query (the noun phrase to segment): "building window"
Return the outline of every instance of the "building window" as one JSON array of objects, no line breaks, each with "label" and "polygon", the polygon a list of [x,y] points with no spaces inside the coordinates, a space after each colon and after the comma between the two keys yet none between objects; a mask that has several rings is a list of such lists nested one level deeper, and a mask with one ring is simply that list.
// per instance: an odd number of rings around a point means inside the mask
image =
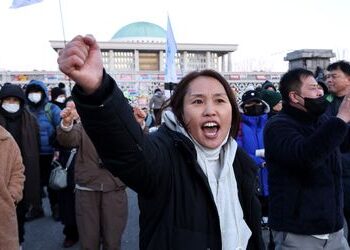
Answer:
[{"label": "building window", "polygon": [[206,54],[204,53],[188,53],[187,56],[188,57],[187,60],[188,63],[187,68],[188,71],[201,70],[206,69],[207,66],[206,61]]},{"label": "building window", "polygon": [[218,54],[216,53],[211,53],[211,62],[210,64],[212,69],[214,69],[218,71],[219,69],[218,61],[219,63]]},{"label": "building window", "polygon": [[107,51],[102,51],[102,59],[104,67],[107,71],[109,71],[113,69],[110,69],[109,60],[109,52]]},{"label": "building window", "polygon": [[[177,52],[175,55],[176,71],[178,72],[182,72],[183,70],[183,59],[180,52]],[[166,61],[166,54],[164,50],[163,57],[163,69],[161,69],[161,71],[165,71]]]},{"label": "building window", "polygon": [[125,51],[117,51],[119,52],[114,52],[114,62],[113,64],[115,68],[115,70],[120,71],[134,71],[135,66],[134,65],[134,54],[133,52]]},{"label": "building window", "polygon": [[139,67],[140,71],[159,71],[159,57],[158,53],[146,52],[139,52]]}]

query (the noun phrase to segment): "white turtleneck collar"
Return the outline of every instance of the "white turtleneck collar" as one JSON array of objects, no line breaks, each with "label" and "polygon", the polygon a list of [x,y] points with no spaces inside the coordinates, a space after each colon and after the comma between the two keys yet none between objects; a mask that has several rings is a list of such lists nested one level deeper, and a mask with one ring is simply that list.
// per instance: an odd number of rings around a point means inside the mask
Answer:
[{"label": "white turtleneck collar", "polygon": [[243,218],[243,212],[239,201],[237,185],[233,169],[233,163],[236,153],[237,147],[237,143],[233,138],[228,135],[220,146],[214,149],[209,149],[201,145],[191,136],[187,132],[178,121],[172,111],[165,111],[162,115],[162,119],[167,127],[172,130],[180,133],[186,136],[194,143],[197,154],[197,160],[199,165],[206,176],[216,205],[219,217],[223,250],[240,249],[246,249],[251,233],[249,228]]}]

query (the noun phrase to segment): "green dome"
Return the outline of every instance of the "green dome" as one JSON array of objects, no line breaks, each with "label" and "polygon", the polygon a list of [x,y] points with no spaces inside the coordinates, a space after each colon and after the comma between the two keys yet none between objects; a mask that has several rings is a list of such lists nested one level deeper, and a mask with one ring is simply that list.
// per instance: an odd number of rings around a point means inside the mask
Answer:
[{"label": "green dome", "polygon": [[118,31],[115,34],[112,38],[112,40],[123,40],[129,38],[146,38],[150,39],[154,38],[159,39],[159,38],[163,39],[166,38],[166,31],[161,27],[155,24],[147,22],[134,22],[123,27]]}]

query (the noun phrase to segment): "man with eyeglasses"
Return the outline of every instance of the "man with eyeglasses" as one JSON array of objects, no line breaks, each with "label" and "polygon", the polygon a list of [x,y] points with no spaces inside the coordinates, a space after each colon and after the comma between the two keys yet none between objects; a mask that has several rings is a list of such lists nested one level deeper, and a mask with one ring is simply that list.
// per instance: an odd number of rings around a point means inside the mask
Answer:
[{"label": "man with eyeglasses", "polygon": [[342,60],[343,61],[338,61],[331,64],[326,68],[328,72],[326,76],[326,82],[328,86],[329,92],[333,94],[334,98],[332,103],[336,103],[335,107],[338,108],[343,98],[346,94],[350,92],[350,63]]},{"label": "man with eyeglasses", "polygon": [[[350,63],[342,60],[333,63],[328,66],[327,69],[329,72],[326,77],[326,81],[329,89],[329,91],[332,95],[332,101],[329,107],[328,113],[333,116],[337,114],[340,105],[344,98],[344,96],[350,93]],[[348,151],[346,152],[342,152],[342,175],[344,198],[344,215],[349,229],[350,224],[350,152]],[[348,229],[347,237],[348,243],[350,239],[350,233]]]},{"label": "man with eyeglasses", "polygon": [[283,102],[283,109],[266,123],[264,131],[265,160],[269,170],[269,225],[272,230],[276,250],[288,250],[297,249],[350,250],[343,233],[343,195],[341,179],[341,164],[340,151],[343,147],[349,149],[349,131],[348,124],[350,120],[350,94],[347,94],[340,106],[336,115],[328,116],[325,112],[329,104],[325,98],[322,89],[318,88],[318,84],[311,71],[297,67],[285,73],[280,80],[279,87]]}]

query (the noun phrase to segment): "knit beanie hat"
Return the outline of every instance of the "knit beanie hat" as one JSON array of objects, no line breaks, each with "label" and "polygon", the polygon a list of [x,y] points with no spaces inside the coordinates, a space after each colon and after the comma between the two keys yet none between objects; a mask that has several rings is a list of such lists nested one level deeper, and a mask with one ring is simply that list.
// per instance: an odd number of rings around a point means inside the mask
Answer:
[{"label": "knit beanie hat", "polygon": [[59,95],[65,95],[65,93],[64,89],[57,87],[55,87],[51,89],[51,100],[54,100],[52,101],[56,100]]},{"label": "knit beanie hat", "polygon": [[262,90],[260,93],[262,99],[269,105],[271,109],[282,100],[282,97],[280,93],[278,92],[273,91],[269,90]]},{"label": "knit beanie hat", "polygon": [[261,102],[262,98],[261,100],[260,93],[258,91],[254,90],[249,90],[245,92],[244,92],[242,96],[242,104],[241,104],[242,106],[246,104],[247,103],[254,101]]},{"label": "knit beanie hat", "polygon": [[262,84],[262,89],[266,90],[267,89],[270,87],[271,87],[275,90],[273,91],[277,91],[275,85],[274,87],[273,83],[267,80]]},{"label": "knit beanie hat", "polygon": [[62,89],[65,89],[66,86],[65,85],[63,82],[59,82],[58,87]]},{"label": "knit beanie hat", "polygon": [[19,99],[23,104],[25,100],[25,95],[22,89],[19,85],[12,84],[10,83],[6,83],[8,84],[4,84],[0,91],[0,98],[1,100],[8,97],[15,97]]},{"label": "knit beanie hat", "polygon": [[261,92],[259,92],[255,90],[249,90],[244,92],[241,98],[241,102],[239,105],[239,107],[243,113],[243,111],[244,105],[251,102],[256,101],[254,102],[259,102],[263,103],[264,107],[265,107],[265,111],[263,112],[267,113],[270,111],[270,107],[269,106],[261,97]]}]

